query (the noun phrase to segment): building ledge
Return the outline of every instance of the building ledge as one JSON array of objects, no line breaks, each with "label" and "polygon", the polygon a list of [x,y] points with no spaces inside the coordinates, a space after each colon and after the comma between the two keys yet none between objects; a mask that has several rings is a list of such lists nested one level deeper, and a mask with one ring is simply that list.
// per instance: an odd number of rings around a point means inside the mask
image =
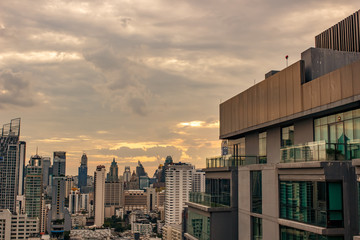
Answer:
[{"label": "building ledge", "polygon": [[294,228],[310,232],[315,233],[321,235],[334,236],[339,235],[343,235],[345,231],[344,232],[344,228],[326,228],[308,224],[294,221],[290,220],[284,219],[279,218],[278,221],[279,224],[285,226]]},{"label": "building ledge", "polygon": [[199,204],[191,202],[186,202],[186,206],[187,205],[192,208],[194,208],[200,210],[204,212],[231,212],[232,210],[232,208],[230,207],[211,207],[204,205]]},{"label": "building ledge", "polygon": [[184,235],[185,239],[192,240],[199,240],[188,233],[184,233]]},{"label": "building ledge", "polygon": [[322,162],[323,163],[328,163],[326,162],[314,161],[310,161],[308,162],[301,162],[283,163],[278,163],[277,166],[278,169],[282,169],[297,168],[322,168],[323,166]]},{"label": "building ledge", "polygon": [[360,159],[353,159],[352,161],[352,165],[355,166],[360,166]]}]

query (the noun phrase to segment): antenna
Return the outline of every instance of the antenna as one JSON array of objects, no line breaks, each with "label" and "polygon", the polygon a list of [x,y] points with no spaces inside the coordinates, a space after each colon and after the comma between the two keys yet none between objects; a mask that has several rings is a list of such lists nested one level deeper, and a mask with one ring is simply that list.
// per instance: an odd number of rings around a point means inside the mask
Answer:
[{"label": "antenna", "polygon": [[36,155],[38,155],[38,145],[36,148]]},{"label": "antenna", "polygon": [[285,56],[286,60],[286,67],[288,67],[288,57],[290,56],[287,55]]}]

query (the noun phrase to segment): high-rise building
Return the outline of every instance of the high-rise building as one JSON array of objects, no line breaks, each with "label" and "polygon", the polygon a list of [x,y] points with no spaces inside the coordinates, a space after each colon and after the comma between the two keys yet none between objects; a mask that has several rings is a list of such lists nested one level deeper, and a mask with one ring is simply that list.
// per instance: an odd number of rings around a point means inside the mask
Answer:
[{"label": "high-rise building", "polygon": [[136,189],[138,190],[125,190],[124,193],[124,206],[125,212],[130,212],[136,210],[140,210],[144,213],[146,213],[148,212],[147,205],[147,194],[144,190],[140,190]]},{"label": "high-rise building", "polygon": [[78,188],[72,188],[70,193],[69,196],[69,213],[71,214],[75,214],[79,212],[80,210],[80,196],[81,198],[80,192]]},{"label": "high-rise building", "polygon": [[107,177],[106,181],[111,182],[115,182],[119,181],[118,170],[118,166],[116,160],[115,162],[115,158],[114,157],[110,167],[109,172],[107,175]]},{"label": "high-rise building", "polygon": [[75,185],[74,182],[74,178],[71,176],[66,176],[65,181],[65,198],[68,198],[70,194],[72,189],[73,189]]},{"label": "high-rise building", "polygon": [[[261,82],[220,104],[220,139],[228,140],[228,156],[213,157],[206,160],[206,194],[194,194],[188,203],[185,239],[234,239],[238,240],[259,239],[325,239],[359,239],[360,185],[360,48],[359,27],[359,11],[317,36],[316,41],[318,48],[311,48],[303,52],[300,60],[280,71],[270,71]],[[224,201],[224,193],[230,193],[230,202]]]},{"label": "high-rise building", "polygon": [[66,152],[60,151],[56,151],[58,152],[54,152],[53,158],[53,162],[52,193],[52,199],[51,210],[49,220],[52,222],[49,226],[51,235],[55,237],[62,238],[66,227],[69,225],[65,221],[66,216],[64,215],[69,213],[65,211],[65,192],[66,188],[65,184],[66,178],[65,174],[66,166]]},{"label": "high-rise building", "polygon": [[30,218],[25,214],[13,214],[7,209],[0,209],[0,240],[25,239],[29,239],[30,236],[39,233],[39,223],[37,218]]},{"label": "high-rise building", "polygon": [[150,180],[148,176],[146,175],[144,176],[140,176],[139,179],[139,189],[144,190],[150,186]]},{"label": "high-rise building", "polygon": [[40,219],[41,215],[42,199],[43,188],[42,169],[42,157],[38,155],[33,155],[35,156],[31,156],[29,163],[26,168],[25,189],[25,207],[26,213],[29,217],[33,218],[35,217]]},{"label": "high-rise building", "polygon": [[105,166],[101,165],[98,165],[94,174],[94,199],[95,215],[95,219],[94,224],[99,227],[101,227],[104,223],[105,214],[104,216],[105,195],[105,185],[106,173]]},{"label": "high-rise building", "polygon": [[79,168],[78,169],[78,188],[79,188],[81,193],[85,192],[84,191],[84,187],[88,186],[87,185],[87,170],[88,172],[87,165],[88,159],[86,154],[84,152],[81,158],[81,164]]},{"label": "high-rise building", "polygon": [[105,217],[108,218],[116,214],[116,210],[121,208],[125,205],[123,203],[124,195],[123,182],[119,181],[110,182],[106,181],[105,184]]},{"label": "high-rise building", "polygon": [[43,186],[45,190],[48,185],[49,187],[50,181],[49,183],[50,170],[51,162],[50,157],[43,157],[42,159],[43,165],[42,163],[43,168],[42,173],[43,171]]},{"label": "high-rise building", "polygon": [[138,178],[142,176],[146,176],[147,175],[143,166],[141,162],[139,160],[138,162],[138,166],[136,168],[136,174]]},{"label": "high-rise building", "polygon": [[[23,175],[20,171],[23,167],[24,163],[21,163],[20,152],[19,138],[20,134],[20,118],[14,119],[9,123],[4,125],[2,129],[0,140],[0,209],[9,209],[11,213],[16,213],[16,198],[19,193],[23,187]],[[25,145],[23,145],[23,151],[25,151]]]},{"label": "high-rise building", "polygon": [[192,192],[205,192],[205,172],[199,169],[195,169],[193,173],[192,188]]},{"label": "high-rise building", "polygon": [[169,166],[166,171],[166,198],[165,203],[165,225],[174,224],[182,224],[182,215],[183,209],[185,205],[189,198],[189,193],[192,189],[192,178],[193,166],[189,164],[181,163],[176,163]]},{"label": "high-rise building", "polygon": [[123,175],[123,179],[125,183],[130,181],[131,177],[131,175],[130,166],[125,166],[125,169]]}]

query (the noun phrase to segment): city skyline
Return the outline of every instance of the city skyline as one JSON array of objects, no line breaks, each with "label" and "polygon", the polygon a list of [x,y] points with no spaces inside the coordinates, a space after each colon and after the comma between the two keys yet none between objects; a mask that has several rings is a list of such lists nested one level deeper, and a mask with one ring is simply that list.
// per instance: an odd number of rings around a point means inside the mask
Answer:
[{"label": "city skyline", "polygon": [[54,151],[67,151],[67,165],[66,174],[76,175],[83,151],[88,155],[89,174],[93,172],[97,165],[104,164],[108,172],[111,161],[115,157],[121,173],[127,164],[133,171],[140,160],[149,173],[153,173],[158,165],[170,154],[176,162],[188,162],[200,168],[205,166],[205,158],[220,154],[220,146],[218,124],[218,103],[264,79],[264,74],[271,70],[282,70],[285,66],[285,56],[289,54],[289,65],[300,59],[299,51],[314,45],[313,36],[346,17],[360,7],[357,1],[340,2],[334,1],[315,2],[311,1],[289,2],[280,1],[261,1],[228,1],[225,5],[218,1],[196,2],[141,1],[135,2],[81,2],[73,3],[64,1],[50,2],[39,2],[36,10],[31,3],[4,1],[0,3],[0,41],[3,47],[0,51],[0,125],[7,123],[11,119],[21,117],[21,129],[20,140],[27,142],[26,163],[39,147],[40,156],[52,156]]}]

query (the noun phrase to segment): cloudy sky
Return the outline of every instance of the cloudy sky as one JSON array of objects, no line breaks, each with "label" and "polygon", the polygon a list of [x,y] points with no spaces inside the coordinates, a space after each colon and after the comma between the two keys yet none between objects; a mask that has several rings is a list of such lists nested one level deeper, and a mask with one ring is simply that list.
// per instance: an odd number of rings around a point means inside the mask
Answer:
[{"label": "cloudy sky", "polygon": [[121,173],[125,165],[135,166],[141,160],[150,176],[167,155],[172,155],[175,161],[191,162],[198,167],[205,167],[205,157],[220,155],[220,143],[218,139],[218,104],[262,80],[265,73],[273,69],[283,69],[285,65],[285,55],[289,55],[289,63],[299,61],[301,52],[314,45],[314,36],[356,11],[360,8],[359,0],[340,1],[336,0],[311,1],[273,0],[116,0],[71,1],[63,0],[1,0],[0,8],[0,123],[4,124],[17,117],[21,117],[21,140],[27,141],[27,158],[34,154],[37,146],[41,156],[51,156],[53,151],[61,150],[67,152],[67,174],[76,175],[82,153],[86,152],[89,159],[89,173],[93,173],[96,165],[103,164],[108,168],[113,156],[119,161]]}]

